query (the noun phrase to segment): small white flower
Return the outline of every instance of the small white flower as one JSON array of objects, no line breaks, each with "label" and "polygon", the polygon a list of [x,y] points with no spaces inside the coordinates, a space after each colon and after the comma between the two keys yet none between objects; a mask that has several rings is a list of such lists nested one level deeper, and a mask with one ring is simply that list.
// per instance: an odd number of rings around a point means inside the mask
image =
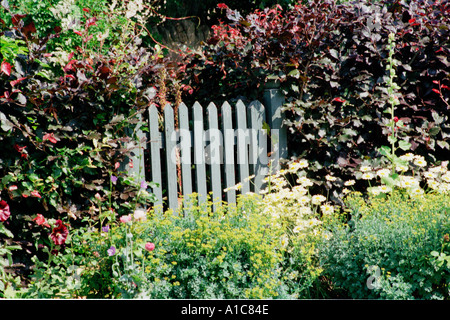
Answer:
[{"label": "small white flower", "polygon": [[383,193],[388,193],[392,191],[392,188],[388,186],[384,185],[382,185],[378,187],[379,191]]},{"label": "small white flower", "polygon": [[367,172],[372,170],[372,168],[370,166],[364,165],[360,167],[360,171],[363,172]]},{"label": "small white flower", "polygon": [[400,165],[396,166],[396,171],[401,172],[406,172],[408,170],[408,166],[404,165]]},{"label": "small white flower", "polygon": [[310,201],[309,197],[305,196],[303,196],[299,198],[298,201],[301,205],[306,205]]},{"label": "small white flower", "polygon": [[424,167],[428,164],[427,163],[424,159],[419,158],[414,160],[414,164],[420,167]]},{"label": "small white flower", "polygon": [[301,185],[305,187],[312,186],[313,184],[311,180],[306,177],[301,177],[297,179],[297,182],[301,184]]},{"label": "small white flower", "polygon": [[347,186],[353,186],[355,184],[355,180],[349,180],[345,182],[344,185]]},{"label": "small white flower", "polygon": [[300,168],[307,168],[308,166],[309,165],[307,160],[303,159],[299,161],[298,164]]},{"label": "small white flower", "polygon": [[336,181],[337,179],[337,178],[333,176],[328,174],[325,178],[327,179],[325,180],[332,181]]},{"label": "small white flower", "polygon": [[326,199],[323,195],[316,195],[312,196],[311,200],[312,204],[317,205],[318,205],[323,202],[327,200]]},{"label": "small white flower", "polygon": [[438,184],[440,183],[434,180],[430,179],[426,181],[428,182],[427,183],[428,187],[434,190],[437,190],[438,189],[440,184]]},{"label": "small white flower", "polygon": [[410,153],[406,153],[408,154],[405,154],[399,157],[401,159],[407,161],[412,161],[414,158],[415,157],[414,154]]},{"label": "small white flower", "polygon": [[366,172],[362,175],[362,179],[366,180],[370,180],[374,178],[374,175],[370,172]]},{"label": "small white flower", "polygon": [[332,214],[334,211],[334,207],[328,204],[325,204],[320,207],[323,214]]},{"label": "small white flower", "polygon": [[308,215],[312,213],[312,211],[310,207],[308,206],[302,206],[301,208],[300,206],[299,213],[302,215]]},{"label": "small white flower", "polygon": [[287,235],[283,235],[280,239],[280,243],[282,248],[286,248],[288,246],[289,240]]},{"label": "small white flower", "polygon": [[446,182],[449,183],[450,183],[450,171],[448,171],[443,175],[442,174],[441,179]]},{"label": "small white flower", "polygon": [[382,169],[378,171],[377,170],[377,175],[380,177],[388,177],[390,174],[390,170],[388,169]]},{"label": "small white flower", "polygon": [[424,172],[423,175],[425,178],[429,179],[433,179],[437,177],[437,174],[429,170],[429,171]]},{"label": "small white flower", "polygon": [[409,192],[413,195],[417,195],[415,196],[422,195],[424,194],[424,190],[419,187],[415,188],[414,188]]}]

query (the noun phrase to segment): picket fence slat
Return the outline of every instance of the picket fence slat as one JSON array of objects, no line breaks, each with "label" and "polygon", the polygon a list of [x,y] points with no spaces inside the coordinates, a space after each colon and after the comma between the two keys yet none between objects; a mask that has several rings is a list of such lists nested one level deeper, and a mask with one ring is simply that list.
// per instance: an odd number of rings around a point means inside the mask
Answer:
[{"label": "picket fence slat", "polygon": [[247,114],[246,107],[243,102],[239,100],[236,105],[236,110],[237,144],[237,156],[239,172],[239,180],[242,184],[242,193],[244,194],[250,192],[250,188],[248,179],[249,175],[248,147],[249,138],[247,138],[249,133],[247,129]]},{"label": "picket fence slat", "polygon": [[222,153],[221,148],[223,142],[221,136],[219,129],[218,116],[217,108],[214,103],[210,103],[207,108],[208,122],[208,136],[205,138],[209,141],[209,145],[206,150],[207,154],[207,158],[211,168],[211,182],[212,200],[214,204],[214,210],[216,210],[216,202],[222,201],[222,193],[221,162],[221,157]]},{"label": "picket fence slat", "polygon": [[174,123],[174,113],[173,108],[169,105],[164,106],[165,137],[166,155],[166,161],[167,186],[168,206],[175,211],[178,207],[178,201],[177,178],[177,170],[178,154],[176,146],[176,133]]},{"label": "picket fence slat", "polygon": [[236,184],[235,177],[234,154],[234,136],[232,118],[232,112],[230,104],[228,102],[224,102],[222,106],[222,122],[224,141],[224,154],[225,184],[225,188],[228,190],[226,194],[226,199],[228,203],[236,203],[236,193],[234,189],[230,189]]},{"label": "picket fence slat", "polygon": [[192,187],[191,160],[191,137],[189,127],[189,114],[187,106],[183,103],[181,103],[178,108],[178,114],[180,130],[180,136],[181,158],[182,182],[182,194],[186,199],[193,191]]},{"label": "picket fence slat", "polygon": [[[212,102],[204,109],[197,101],[190,110],[183,102],[175,109],[169,104],[164,107],[161,115],[156,105],[151,106],[148,111],[149,139],[148,148],[138,148],[138,159],[144,159],[145,163],[150,164],[150,174],[147,178],[157,184],[152,190],[157,199],[154,205],[163,205],[176,211],[182,202],[187,210],[189,203],[188,199],[191,194],[197,193],[199,203],[205,203],[209,194],[216,210],[222,200],[231,203],[236,203],[237,193],[244,194],[248,192],[259,193],[265,185],[263,180],[268,171],[269,158],[268,153],[271,144],[268,140],[268,135],[263,129],[266,119],[266,107],[258,101],[253,101],[247,106],[239,99],[233,109],[227,101],[219,108]],[[238,191],[233,188],[238,182],[242,183],[242,188]],[[254,175],[254,180],[248,181],[250,175]],[[149,158],[144,157],[144,150]],[[275,109],[273,103],[270,108]]]},{"label": "picket fence slat", "polygon": [[204,149],[204,134],[203,109],[201,105],[196,102],[193,107],[194,133],[194,160],[196,176],[196,183],[198,198],[199,203],[205,203],[207,198],[206,173],[205,158]]},{"label": "picket fence slat", "polygon": [[160,134],[159,129],[159,114],[156,106],[152,105],[149,109],[149,126],[150,144],[151,172],[151,180],[158,185],[152,190],[157,199],[155,205],[162,206],[162,179],[160,158],[161,154],[160,152],[162,143]]}]

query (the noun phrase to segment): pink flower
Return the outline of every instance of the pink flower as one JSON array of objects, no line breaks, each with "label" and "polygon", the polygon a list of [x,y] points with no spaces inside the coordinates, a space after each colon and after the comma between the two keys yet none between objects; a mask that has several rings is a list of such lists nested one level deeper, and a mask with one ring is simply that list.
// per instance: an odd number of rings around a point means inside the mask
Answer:
[{"label": "pink flower", "polygon": [[146,250],[150,252],[154,250],[155,248],[155,244],[150,242],[147,242],[145,245],[145,250]]},{"label": "pink flower", "polygon": [[35,220],[38,225],[43,225],[47,227],[51,227],[50,226],[47,222],[45,218],[42,214],[37,214],[37,215],[33,220],[34,222]]},{"label": "pink flower", "polygon": [[131,222],[132,220],[132,216],[130,213],[129,215],[125,215],[121,217],[120,216],[120,221],[123,223]]},{"label": "pink flower", "polygon": [[9,206],[6,201],[2,200],[1,202],[0,200],[0,221],[5,221],[9,218],[10,214],[10,210]]}]

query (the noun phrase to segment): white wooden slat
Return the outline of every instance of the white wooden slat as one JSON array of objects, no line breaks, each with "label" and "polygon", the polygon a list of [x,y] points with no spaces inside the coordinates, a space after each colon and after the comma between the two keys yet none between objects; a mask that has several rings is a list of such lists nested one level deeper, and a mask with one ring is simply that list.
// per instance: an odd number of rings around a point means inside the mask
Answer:
[{"label": "white wooden slat", "polygon": [[[234,145],[234,133],[232,119],[232,112],[231,107],[228,102],[224,102],[222,106],[222,127],[224,139],[224,165],[225,171],[225,188],[229,188],[235,186]],[[236,203],[236,193],[234,189],[230,189],[226,194],[226,198],[228,203]]]},{"label": "white wooden slat", "polygon": [[167,191],[168,205],[170,209],[177,210],[178,206],[177,177],[177,172],[176,143],[177,145],[176,132],[174,126],[174,115],[173,108],[169,105],[164,106],[165,136],[166,150],[167,186]]},{"label": "white wooden slat", "polygon": [[189,113],[187,107],[184,103],[181,103],[178,108],[178,115],[180,130],[180,146],[181,156],[182,190],[185,200],[193,192],[192,185],[192,175],[191,168],[192,164],[191,157],[191,144],[192,146],[191,136],[189,128]]},{"label": "white wooden slat", "polygon": [[222,151],[221,149],[223,141],[221,133],[219,129],[217,108],[214,103],[210,103],[207,108],[208,122],[208,132],[209,136],[207,138],[210,142],[208,150],[209,156],[209,162],[211,170],[211,180],[212,200],[214,204],[214,211],[217,207],[216,203],[222,201],[222,184],[221,173]]},{"label": "white wooden slat", "polygon": [[196,176],[196,184],[198,196],[199,203],[205,203],[208,195],[206,177],[206,168],[204,148],[204,140],[203,113],[203,109],[201,105],[197,102],[193,105],[194,137],[194,160]]},{"label": "white wooden slat", "polygon": [[249,161],[252,165],[253,169],[253,174],[255,175],[254,182],[254,192],[258,194],[262,188],[264,184],[263,180],[267,172],[267,164],[263,164],[261,161],[261,154],[264,154],[265,158],[267,158],[267,139],[264,139],[262,129],[263,122],[265,122],[265,109],[263,105],[258,101],[254,101],[249,104],[250,116],[250,126],[252,129],[251,133],[250,154]]},{"label": "white wooden slat", "polygon": [[246,107],[243,102],[239,100],[236,105],[237,143],[237,160],[239,176],[239,180],[242,184],[242,188],[241,191],[243,195],[250,191],[249,183],[248,179],[249,175],[248,158],[248,141],[249,143],[247,125]]},{"label": "white wooden slat", "polygon": [[155,205],[160,206],[162,205],[162,189],[161,166],[161,152],[160,152],[162,144],[161,141],[161,136],[159,130],[159,115],[157,107],[153,104],[149,109],[149,129],[150,139],[149,148],[150,146],[151,181],[156,183],[159,185],[153,188],[153,192],[157,199]]}]

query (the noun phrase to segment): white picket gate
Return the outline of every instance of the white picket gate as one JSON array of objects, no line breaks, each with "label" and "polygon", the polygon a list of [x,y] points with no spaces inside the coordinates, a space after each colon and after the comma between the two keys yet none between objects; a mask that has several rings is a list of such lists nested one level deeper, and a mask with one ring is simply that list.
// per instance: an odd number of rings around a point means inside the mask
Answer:
[{"label": "white picket gate", "polygon": [[[150,107],[148,113],[148,133],[138,132],[144,142],[133,151],[133,168],[128,168],[130,173],[159,184],[152,190],[158,200],[154,205],[162,205],[164,200],[166,207],[176,210],[181,203],[181,199],[187,197],[193,193],[197,193],[199,203],[206,202],[208,193],[213,202],[224,201],[231,203],[236,203],[237,192],[245,193],[250,192],[258,193],[264,185],[263,180],[269,169],[268,163],[272,159],[272,169],[278,168],[279,159],[287,156],[286,131],[282,123],[280,108],[283,102],[283,98],[277,89],[268,89],[263,99],[268,108],[256,100],[246,106],[240,99],[233,108],[227,101],[219,108],[212,102],[205,108],[196,102],[190,109],[182,102],[175,111],[171,105],[166,105],[162,112],[155,106]],[[150,176],[145,177],[145,165],[149,166]],[[243,185],[238,191],[231,188],[239,183]],[[265,129],[268,124],[270,132]],[[252,179],[247,179],[254,175]]]}]

